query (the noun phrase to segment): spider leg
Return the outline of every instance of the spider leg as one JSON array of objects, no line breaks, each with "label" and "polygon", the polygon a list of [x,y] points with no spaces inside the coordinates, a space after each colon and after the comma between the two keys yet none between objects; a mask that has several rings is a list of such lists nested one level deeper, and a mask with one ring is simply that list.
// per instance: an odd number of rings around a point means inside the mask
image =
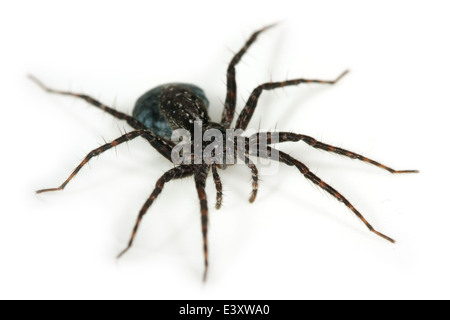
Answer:
[{"label": "spider leg", "polygon": [[[310,171],[303,163],[296,159],[281,151],[277,150],[279,157],[278,161],[286,164],[290,166],[295,166],[303,175],[307,179],[311,181],[318,186],[324,190],[346,206],[363,222],[370,231],[384,239],[389,241],[395,244],[395,240],[383,234],[376,230],[372,226],[356,208],[340,193],[328,184],[326,183]],[[259,157],[265,157],[270,158],[273,148],[267,146],[267,152],[264,154],[259,153]]]},{"label": "spider leg", "polygon": [[144,125],[143,125],[138,121],[134,118],[124,113],[118,111],[114,109],[103,104],[97,100],[87,95],[83,94],[75,93],[67,91],[57,90],[48,87],[42,82],[32,75],[28,75],[29,79],[36,83],[40,87],[44,90],[49,93],[70,96],[79,98],[96,107],[106,112],[119,119],[124,120],[131,126],[136,129],[146,129]]},{"label": "spider leg", "polygon": [[239,157],[243,160],[252,173],[252,192],[248,202],[253,203],[255,200],[257,195],[258,189],[258,179],[259,181],[258,174],[258,170],[256,166],[249,157],[248,150],[246,150],[244,155],[240,152],[238,152]]},{"label": "spider leg", "polygon": [[194,173],[194,167],[191,165],[181,165],[171,169],[163,174],[157,181],[155,187],[150,196],[146,201],[141,209],[139,213],[128,244],[126,248],[119,254],[117,258],[120,258],[124,254],[130,249],[132,245],[138,229],[143,217],[146,213],[154,201],[162,191],[164,184],[172,180],[178,179],[190,176]]},{"label": "spider leg", "polygon": [[331,84],[335,84],[344,76],[350,71],[346,70],[334,80],[328,80],[306,79],[296,79],[288,80],[281,82],[270,82],[262,84],[255,88],[252,92],[244,107],[239,116],[236,122],[236,129],[240,129],[245,130],[247,127],[251,119],[258,102],[258,100],[263,90],[271,90],[288,86],[298,85],[302,83],[310,83]]},{"label": "spider leg", "polygon": [[236,106],[236,73],[235,68],[236,66],[252,44],[255,42],[259,34],[274,26],[274,24],[272,24],[254,32],[244,45],[239,52],[236,53],[230,62],[227,71],[227,91],[224,109],[222,114],[221,123],[225,128],[229,128],[233,119]]},{"label": "spider leg", "polygon": [[82,161],[74,170],[71,174],[60,186],[56,188],[52,188],[37,190],[36,193],[39,193],[63,190],[67,184],[71,181],[80,170],[85,165],[94,157],[99,155],[104,152],[120,144],[134,139],[140,136],[146,136],[153,135],[147,130],[136,130],[125,134],[109,143],[107,143],[89,152],[88,154]]},{"label": "spider leg", "polygon": [[203,240],[204,264],[204,270],[203,281],[206,281],[207,272],[208,268],[208,252],[207,239],[208,217],[208,211],[207,198],[205,190],[206,180],[209,170],[209,165],[200,165],[195,167],[195,171],[194,178],[199,200],[200,201],[201,217],[202,230]]},{"label": "spider leg", "polygon": [[[359,154],[337,147],[323,143],[309,136],[287,132],[278,132],[278,142],[293,142],[302,141],[313,147],[354,159],[357,159],[367,163],[371,164],[380,168],[388,171],[393,174],[404,173],[418,173],[418,170],[395,170],[369,158],[363,156]],[[264,135],[267,136],[267,143],[270,144],[271,142],[271,134]],[[260,133],[257,133],[250,138],[257,136],[258,142]]]},{"label": "spider leg", "polygon": [[212,167],[212,172],[215,185],[216,189],[216,203],[215,207],[218,211],[220,209],[222,204],[223,192],[221,180],[217,170],[217,166],[214,162],[211,167]]},{"label": "spider leg", "polygon": [[[132,127],[137,130],[142,129],[146,129],[150,132],[147,128],[136,119],[124,113],[118,111],[114,109],[103,104],[97,100],[87,95],[66,91],[56,90],[48,87],[35,77],[29,74],[29,79],[31,80],[44,90],[49,93],[70,96],[74,97],[79,98],[96,107],[102,110],[120,120],[124,120]],[[171,161],[171,151],[174,145],[174,143],[161,137],[157,139],[158,141],[155,140],[155,134],[149,135],[143,135],[143,139],[144,138],[161,154],[166,158]]]}]

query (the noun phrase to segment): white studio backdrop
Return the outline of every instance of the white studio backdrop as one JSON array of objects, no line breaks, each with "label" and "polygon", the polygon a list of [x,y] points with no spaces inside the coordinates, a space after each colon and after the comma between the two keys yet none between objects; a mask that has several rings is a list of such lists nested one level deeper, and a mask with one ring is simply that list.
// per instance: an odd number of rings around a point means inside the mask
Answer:
[{"label": "white studio backdrop", "polygon": [[[448,5],[443,1],[379,1],[375,3],[352,1],[244,1],[209,2],[205,1],[166,1],[155,5],[143,1],[111,2],[18,1],[0,6],[2,115],[1,200],[0,221],[0,298],[93,298],[184,299],[449,298],[449,211],[447,203],[448,157],[449,84]],[[210,210],[209,240],[211,261],[207,284],[201,282],[203,268],[199,206],[193,179],[169,183],[144,220],[133,248],[120,260],[114,259],[127,243],[139,209],[152,190],[157,178],[172,166],[143,141],[136,140],[95,158],[61,193],[36,195],[33,190],[58,186],[90,150],[132,128],[79,100],[46,94],[25,77],[30,72],[51,87],[87,93],[121,111],[131,113],[135,100],[145,91],[159,84],[177,81],[195,83],[204,89],[211,103],[211,117],[219,119],[225,95],[227,63],[254,30],[277,21],[280,25],[262,34],[237,68],[238,112],[252,89],[260,83],[298,77],[332,79],[348,68],[351,72],[336,86],[304,85],[263,93],[250,127],[298,132],[367,156],[398,169],[420,169],[420,174],[395,176],[369,165],[311,148],[299,142],[281,146],[347,197],[377,229],[399,241],[395,246],[371,234],[346,207],[303,178],[296,169],[280,166],[277,175],[263,176],[255,204],[247,203],[251,187],[250,171],[238,166],[221,172],[225,191],[224,206],[219,212],[214,209],[215,192],[211,177],[207,182]]]}]

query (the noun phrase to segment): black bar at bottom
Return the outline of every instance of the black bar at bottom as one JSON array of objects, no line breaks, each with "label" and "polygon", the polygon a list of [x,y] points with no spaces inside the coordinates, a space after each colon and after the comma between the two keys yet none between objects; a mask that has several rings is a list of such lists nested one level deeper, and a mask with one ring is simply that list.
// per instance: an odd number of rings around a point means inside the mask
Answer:
[{"label": "black bar at bottom", "polygon": [[152,311],[163,316],[168,318],[187,319],[234,319],[238,318],[261,319],[288,319],[292,316],[298,314],[298,309],[299,301],[273,300],[184,300],[164,301],[149,301]]}]

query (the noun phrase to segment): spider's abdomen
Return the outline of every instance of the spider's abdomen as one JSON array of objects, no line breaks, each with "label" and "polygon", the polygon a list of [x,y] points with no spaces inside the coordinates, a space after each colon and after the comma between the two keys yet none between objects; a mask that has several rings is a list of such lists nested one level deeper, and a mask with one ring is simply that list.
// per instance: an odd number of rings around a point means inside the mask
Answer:
[{"label": "spider's abdomen", "polygon": [[[189,130],[189,126],[193,125],[189,120],[198,115],[200,119],[209,119],[207,111],[209,102],[202,89],[192,84],[180,83],[170,83],[155,87],[141,96],[136,103],[132,115],[147,128],[151,130],[156,134],[170,140],[173,129],[184,128]],[[164,98],[164,103],[161,102]]]}]

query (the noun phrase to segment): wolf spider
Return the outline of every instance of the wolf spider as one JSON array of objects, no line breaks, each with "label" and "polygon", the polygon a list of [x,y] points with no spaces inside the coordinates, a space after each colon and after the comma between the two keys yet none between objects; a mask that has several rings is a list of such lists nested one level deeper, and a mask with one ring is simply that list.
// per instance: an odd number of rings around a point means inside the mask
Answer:
[{"label": "wolf spider", "polygon": [[[47,92],[80,98],[120,120],[126,121],[134,130],[89,152],[86,156],[70,175],[59,187],[39,190],[35,192],[40,193],[63,190],[66,186],[90,159],[122,143],[141,137],[147,140],[153,148],[170,161],[175,144],[170,138],[172,130],[183,128],[193,133],[193,121],[201,120],[203,124],[203,132],[212,128],[217,129],[224,134],[231,127],[236,107],[236,74],[235,67],[260,34],[274,25],[269,25],[253,33],[242,48],[234,56],[228,66],[227,73],[227,92],[220,123],[211,122],[208,112],[208,101],[201,89],[191,84],[173,83],[160,86],[149,91],[138,100],[131,116],[113,109],[87,95],[51,89],[34,77],[29,78]],[[157,181],[154,189],[140,210],[128,244],[118,257],[121,256],[131,248],[138,228],[146,212],[161,192],[165,184],[172,180],[193,176],[200,204],[204,259],[203,281],[206,279],[208,267],[208,247],[207,242],[208,220],[208,207],[204,184],[211,170],[216,189],[216,208],[220,209],[222,202],[222,183],[217,169],[226,169],[226,165],[203,160],[198,163],[191,162],[177,165],[163,174]],[[251,139],[259,140],[265,132],[259,132],[249,137],[244,137],[246,152],[241,156],[252,173],[252,191],[249,201],[254,202],[258,189],[258,168],[250,159],[250,155],[269,159],[275,150],[278,154],[275,160],[286,165],[296,167],[305,178],[311,181],[348,207],[366,226],[373,233],[393,243],[393,239],[376,230],[363,216],[343,195],[310,171],[306,165],[286,153],[276,150],[269,146],[255,153],[249,154],[248,149]],[[260,95],[264,91],[307,83],[335,84],[349,71],[345,71],[334,80],[315,80],[299,78],[280,82],[268,82],[255,87],[236,121],[234,129],[246,129],[256,108]],[[302,141],[313,147],[369,163],[394,174],[401,173],[414,173],[418,170],[395,170],[371,159],[350,151],[323,143],[309,136],[287,132],[279,132],[279,143]],[[273,143],[269,136],[267,144]],[[202,143],[202,151],[206,147]]]}]

